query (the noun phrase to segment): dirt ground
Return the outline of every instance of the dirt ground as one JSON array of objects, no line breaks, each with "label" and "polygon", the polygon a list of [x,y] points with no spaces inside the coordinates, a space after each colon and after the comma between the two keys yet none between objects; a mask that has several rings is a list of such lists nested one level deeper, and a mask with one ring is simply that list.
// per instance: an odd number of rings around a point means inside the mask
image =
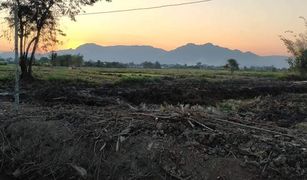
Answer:
[{"label": "dirt ground", "polygon": [[173,179],[186,180],[227,180],[290,179],[307,179],[307,83],[254,78],[216,81],[164,78],[160,82],[140,84],[107,84],[95,86],[84,83],[50,82],[36,82],[31,85],[24,85],[21,94],[21,105],[19,115],[13,111],[12,97],[7,93],[11,87],[0,83],[0,165],[3,179],[83,179],[138,179],[169,180]]}]

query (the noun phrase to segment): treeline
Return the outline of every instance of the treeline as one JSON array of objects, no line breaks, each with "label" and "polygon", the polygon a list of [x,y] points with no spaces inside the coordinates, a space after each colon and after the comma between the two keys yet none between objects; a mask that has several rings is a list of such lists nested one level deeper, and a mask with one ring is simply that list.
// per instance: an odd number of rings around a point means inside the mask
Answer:
[{"label": "treeline", "polygon": [[[34,65],[37,66],[56,66],[75,67],[79,67],[84,66],[85,62],[82,55],[57,55],[55,52],[48,57],[42,57],[39,59],[34,59]],[[9,58],[5,59],[0,57],[0,65],[14,64],[15,62],[13,58]]]},{"label": "treeline", "polygon": [[58,55],[55,53],[53,54],[52,54],[48,57],[43,57],[36,61],[35,60],[35,65],[44,65],[55,66],[76,67],[80,67],[84,65],[84,61],[83,56],[79,55]]},{"label": "treeline", "polygon": [[[108,62],[102,61],[101,60],[95,61],[85,61],[81,55],[57,55],[56,53],[52,53],[49,57],[42,57],[36,60],[34,65],[39,66],[53,66],[76,67],[90,67],[113,68],[134,68],[157,69],[198,69],[217,70],[221,70],[225,69],[225,66],[212,66],[204,64],[200,62],[193,65],[181,64],[161,64],[158,61],[154,62],[146,61],[142,63],[138,64],[134,63]],[[246,71],[271,71],[273,72],[283,70],[288,70],[285,68],[283,69],[279,69],[273,66],[254,66],[250,67],[243,67],[239,69]],[[12,58],[4,59],[0,57],[0,65],[12,64],[15,63]]]},{"label": "treeline", "polygon": [[113,68],[140,68],[157,69],[161,69],[162,65],[157,61],[153,63],[153,62],[146,61],[140,64],[130,63],[110,62],[104,62],[99,60],[97,61],[84,61],[83,56],[79,55],[57,55],[56,53],[52,53],[49,57],[42,57],[38,60],[35,61],[35,65],[40,66],[56,66],[75,67],[79,67],[83,66],[88,67],[92,67]]},{"label": "treeline", "polygon": [[89,67],[95,67],[110,68],[126,68],[130,67],[126,64],[118,62],[103,62],[99,60],[96,62],[90,61],[86,61],[84,64],[84,66]]},{"label": "treeline", "polygon": [[0,65],[7,65],[8,63],[8,61],[7,60],[0,57]]},{"label": "treeline", "polygon": [[138,64],[136,64],[132,62],[128,63],[112,62],[105,62],[98,60],[97,62],[93,61],[86,61],[84,64],[84,66],[89,67],[93,67],[112,68],[136,68],[155,69],[200,69],[223,69],[223,67],[221,66],[208,66],[204,64],[198,63],[194,65],[190,65],[184,64],[186,65],[178,64],[161,64],[161,63],[157,61],[155,62],[146,61],[142,63]]},{"label": "treeline", "polygon": [[86,61],[84,64],[84,66],[90,67],[94,67],[111,68],[138,68],[155,69],[161,69],[162,67],[162,65],[158,62],[152,62],[146,61],[140,64],[130,63],[111,62],[105,62],[98,60],[97,62],[91,61]]}]

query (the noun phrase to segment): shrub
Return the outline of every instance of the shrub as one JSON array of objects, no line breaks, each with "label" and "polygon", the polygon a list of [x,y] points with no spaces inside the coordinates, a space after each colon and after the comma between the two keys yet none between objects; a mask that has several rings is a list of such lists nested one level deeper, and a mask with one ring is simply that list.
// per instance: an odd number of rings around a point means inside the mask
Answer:
[{"label": "shrub", "polygon": [[[290,64],[290,69],[291,69],[300,73],[301,76],[305,76],[307,72],[307,31],[305,33],[301,33],[296,35],[294,35],[294,39],[290,39],[283,36],[281,36],[281,39],[287,48],[289,53],[293,56],[288,59],[289,66]],[[301,17],[305,22],[305,23],[306,31],[307,29],[307,22],[305,18]],[[293,33],[294,32],[288,31],[286,32],[291,33]]]}]

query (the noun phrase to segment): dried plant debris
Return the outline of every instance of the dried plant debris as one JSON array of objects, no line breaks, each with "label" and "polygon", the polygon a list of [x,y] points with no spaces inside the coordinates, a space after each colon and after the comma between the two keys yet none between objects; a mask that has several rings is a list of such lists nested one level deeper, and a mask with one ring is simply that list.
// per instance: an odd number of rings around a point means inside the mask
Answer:
[{"label": "dried plant debris", "polygon": [[[247,99],[223,100],[217,99],[213,105],[198,104],[146,103],[136,104],[118,95],[108,96],[110,103],[100,104],[101,100],[107,96],[100,95],[96,103],[86,103],[91,101],[95,102],[95,98],[99,89],[85,89],[81,92],[74,91],[70,94],[60,93],[58,97],[44,88],[35,95],[28,95],[27,100],[23,102],[18,115],[13,111],[13,104],[8,101],[0,101],[0,166],[2,174],[16,179],[88,179],[92,180],[113,179],[187,179],[195,180],[202,179],[250,180],[263,179],[307,179],[307,161],[306,94],[284,92],[280,94],[260,95]],[[118,87],[109,87],[105,94],[116,91]],[[71,100],[80,98],[80,102]]]}]

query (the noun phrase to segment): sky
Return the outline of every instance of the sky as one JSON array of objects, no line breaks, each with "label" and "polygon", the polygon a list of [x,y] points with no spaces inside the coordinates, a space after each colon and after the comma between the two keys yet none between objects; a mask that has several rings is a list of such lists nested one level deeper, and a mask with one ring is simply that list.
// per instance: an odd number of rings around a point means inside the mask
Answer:
[{"label": "sky", "polygon": [[[283,35],[286,30],[292,30],[296,32],[303,32],[305,29],[303,21],[297,17],[302,16],[307,17],[307,0],[213,0],[205,3],[151,10],[106,14],[82,16],[77,16],[77,22],[73,22],[66,18],[61,18],[61,27],[68,36],[62,38],[63,45],[56,47],[59,49],[75,48],[85,43],[94,43],[105,46],[112,45],[148,45],[169,50],[171,50],[188,43],[203,44],[210,42],[214,44],[232,49],[238,49],[244,51],[250,51],[262,55],[287,55],[287,51],[280,40],[279,35]],[[189,2],[194,0],[114,0],[110,3],[106,2],[100,2],[91,7],[85,7],[86,12],[94,12],[154,6],[174,3]],[[10,50],[13,48],[12,44],[1,38],[0,41],[0,50]]]}]

